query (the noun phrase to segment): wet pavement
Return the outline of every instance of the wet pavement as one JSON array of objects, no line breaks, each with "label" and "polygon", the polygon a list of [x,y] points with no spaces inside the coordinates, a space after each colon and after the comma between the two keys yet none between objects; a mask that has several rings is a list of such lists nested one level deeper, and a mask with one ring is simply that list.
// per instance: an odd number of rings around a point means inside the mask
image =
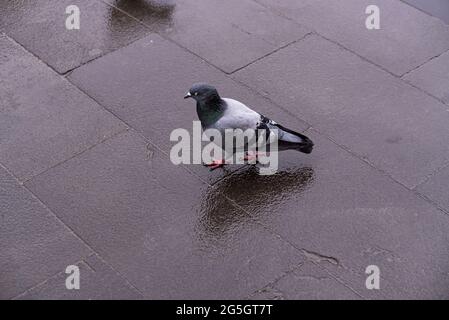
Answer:
[{"label": "wet pavement", "polygon": [[[449,298],[449,188],[449,79],[448,74],[449,26],[439,19],[400,0],[377,0],[381,13],[381,30],[365,29],[367,0],[283,0],[205,1],[181,0],[29,1],[1,1],[0,7],[0,289],[1,299],[195,299],[326,299]],[[213,83],[224,96],[236,98],[288,127],[305,132],[317,144],[311,155],[282,152],[278,174],[263,177],[249,165],[232,165],[212,172],[200,165],[173,165],[170,160],[170,134],[176,127],[191,130],[196,114],[193,102],[181,99],[191,84],[198,81]],[[81,7],[81,30],[65,30],[65,7],[71,3]],[[66,266],[78,265],[81,273],[81,290],[65,289]],[[365,268],[370,265],[377,265],[381,271],[380,290],[367,290]]]},{"label": "wet pavement", "polygon": [[446,0],[402,0],[405,2],[431,15],[437,17],[441,19],[447,23],[449,23],[449,2]]}]

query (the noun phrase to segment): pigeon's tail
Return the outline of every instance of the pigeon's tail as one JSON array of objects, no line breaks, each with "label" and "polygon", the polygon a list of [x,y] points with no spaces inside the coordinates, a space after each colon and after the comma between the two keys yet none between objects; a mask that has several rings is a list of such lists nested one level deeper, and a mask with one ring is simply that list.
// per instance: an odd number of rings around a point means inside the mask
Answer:
[{"label": "pigeon's tail", "polygon": [[313,141],[306,136],[302,134],[289,129],[282,126],[278,124],[274,125],[278,128],[279,132],[279,149],[292,149],[297,150],[304,153],[309,154],[312,152],[314,144]]}]

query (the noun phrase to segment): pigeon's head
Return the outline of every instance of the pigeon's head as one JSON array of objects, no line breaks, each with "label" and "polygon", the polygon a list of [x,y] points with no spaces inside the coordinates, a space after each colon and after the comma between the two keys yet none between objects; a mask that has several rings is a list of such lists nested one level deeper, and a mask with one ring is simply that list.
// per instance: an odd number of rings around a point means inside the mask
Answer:
[{"label": "pigeon's head", "polygon": [[201,102],[205,103],[209,101],[212,101],[216,99],[220,99],[220,97],[215,87],[212,86],[207,84],[199,83],[198,84],[194,84],[189,90],[184,97],[185,99],[190,98],[192,98],[201,103]]}]

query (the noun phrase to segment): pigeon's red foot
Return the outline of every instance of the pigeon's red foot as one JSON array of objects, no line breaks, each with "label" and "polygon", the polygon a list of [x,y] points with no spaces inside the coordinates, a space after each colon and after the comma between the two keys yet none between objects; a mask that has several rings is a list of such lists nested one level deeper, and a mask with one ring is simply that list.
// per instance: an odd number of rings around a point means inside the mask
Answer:
[{"label": "pigeon's red foot", "polygon": [[266,156],[266,153],[262,152],[249,152],[244,156],[243,160],[246,161],[253,161],[257,162],[258,158],[265,156]]},{"label": "pigeon's red foot", "polygon": [[222,160],[214,160],[210,163],[209,164],[205,164],[205,166],[209,167],[211,171],[212,171],[218,168],[223,167],[226,163],[224,159]]}]

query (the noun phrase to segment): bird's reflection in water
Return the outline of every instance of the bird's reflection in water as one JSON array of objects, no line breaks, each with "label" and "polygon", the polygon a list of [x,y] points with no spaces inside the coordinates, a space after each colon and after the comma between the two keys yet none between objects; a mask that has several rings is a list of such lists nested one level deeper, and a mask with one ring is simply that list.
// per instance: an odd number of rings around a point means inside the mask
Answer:
[{"label": "bird's reflection in water", "polygon": [[[260,175],[255,166],[247,166],[239,171],[218,182],[203,195],[201,206],[202,215],[198,222],[199,234],[201,240],[206,242],[223,240],[232,235],[234,231],[239,230],[243,225],[253,221],[258,221],[268,214],[278,213],[281,203],[303,192],[314,179],[314,170],[308,167],[300,168],[293,168],[280,171],[273,175]],[[232,201],[239,205],[233,205]],[[226,200],[231,198],[233,201]]]},{"label": "bird's reflection in water", "polygon": [[[165,27],[170,24],[174,10],[176,5],[175,0],[117,0],[111,4],[124,11],[135,18],[152,27],[152,29],[156,29],[159,27]],[[111,14],[111,19],[112,23],[120,23],[122,13],[117,10],[113,10]]]}]

